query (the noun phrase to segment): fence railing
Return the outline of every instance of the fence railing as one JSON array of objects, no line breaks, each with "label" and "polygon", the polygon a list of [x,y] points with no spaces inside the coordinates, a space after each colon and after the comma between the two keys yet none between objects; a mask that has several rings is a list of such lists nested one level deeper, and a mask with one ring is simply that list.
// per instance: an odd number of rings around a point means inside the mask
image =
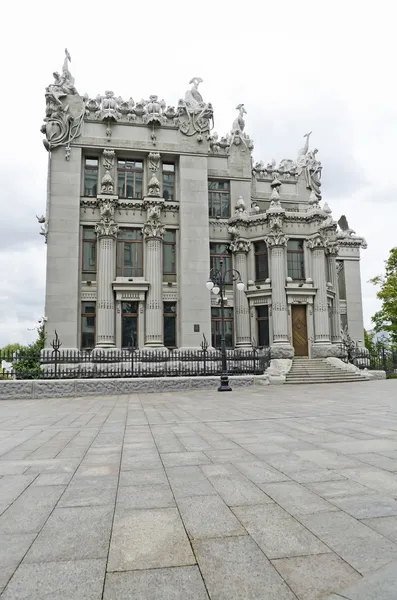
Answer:
[{"label": "fence railing", "polygon": [[[0,353],[0,379],[66,379],[146,377],[168,377],[221,375],[222,355],[220,351],[206,348],[199,350],[155,350],[137,349],[82,352],[64,351],[59,349],[37,352],[19,350],[13,353]],[[262,375],[270,363],[270,348],[244,350],[226,350],[227,371],[229,375]]]},{"label": "fence railing", "polygon": [[397,375],[397,349],[393,349],[383,346],[375,346],[371,351],[364,347],[353,346],[349,346],[342,344],[342,349],[343,355],[342,359],[346,362],[353,364],[361,369],[379,370],[383,370],[389,375]]}]

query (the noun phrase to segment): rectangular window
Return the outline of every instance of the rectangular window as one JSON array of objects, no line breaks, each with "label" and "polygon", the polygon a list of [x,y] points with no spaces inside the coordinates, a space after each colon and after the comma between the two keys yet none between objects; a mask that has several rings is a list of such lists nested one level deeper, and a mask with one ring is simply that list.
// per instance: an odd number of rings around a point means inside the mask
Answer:
[{"label": "rectangular window", "polygon": [[164,330],[164,346],[168,348],[175,348],[177,344],[176,343],[176,302],[164,302],[163,306]]},{"label": "rectangular window", "polygon": [[86,350],[95,348],[95,337],[96,315],[96,306],[95,302],[82,302],[81,315],[81,348]]},{"label": "rectangular window", "polygon": [[[212,341],[212,345],[216,348],[220,348],[221,346],[222,329],[221,324],[221,309],[216,307],[211,307],[211,323]],[[225,343],[227,348],[233,348],[233,308],[229,307],[225,307],[224,310],[225,332]]]},{"label": "rectangular window", "polygon": [[162,167],[163,189],[163,198],[167,201],[175,201],[175,165],[170,163],[163,163]]},{"label": "rectangular window", "polygon": [[138,312],[139,304],[136,300],[135,302],[122,302],[121,305],[122,315],[121,313],[122,323],[122,348],[137,347],[138,333]]},{"label": "rectangular window", "polygon": [[131,229],[123,228],[119,230],[117,242],[117,268],[116,273],[118,277],[126,277],[130,278],[143,276],[143,240],[142,231],[139,229]]},{"label": "rectangular window", "polygon": [[305,280],[304,254],[303,240],[297,239],[289,239],[287,245],[287,254],[288,276],[295,280]]},{"label": "rectangular window", "polygon": [[97,238],[94,227],[83,226],[82,249],[82,280],[89,281],[96,281],[96,273],[97,269],[96,264]]},{"label": "rectangular window", "polygon": [[89,197],[93,197],[97,195],[98,173],[98,158],[85,158],[84,167],[84,196]]},{"label": "rectangular window", "polygon": [[229,218],[230,214],[230,184],[228,181],[208,180],[209,217]]},{"label": "rectangular window", "polygon": [[[223,259],[223,273],[224,273],[232,268],[232,256],[231,252],[229,248],[229,244],[221,243],[210,243],[210,269],[215,269],[220,270],[220,260]],[[229,282],[232,284],[232,281]]]},{"label": "rectangular window", "polygon": [[264,306],[258,306],[256,310],[257,316],[257,322],[258,344],[259,347],[269,347],[269,323],[268,306],[266,305]]},{"label": "rectangular window", "polygon": [[[166,230],[163,241],[163,275],[176,275],[176,230]],[[167,279],[167,281],[171,281],[171,279]]]},{"label": "rectangular window", "polygon": [[128,199],[142,199],[143,181],[143,162],[135,160],[117,160],[117,167],[118,193],[119,198]]},{"label": "rectangular window", "polygon": [[346,298],[346,285],[345,276],[344,261],[340,259],[337,263],[338,282],[339,294],[340,299],[345,300]]},{"label": "rectangular window", "polygon": [[342,331],[344,331],[348,328],[348,324],[347,315],[348,314],[344,313],[340,315],[341,317],[341,327]]},{"label": "rectangular window", "polygon": [[265,281],[269,276],[269,271],[268,250],[266,242],[261,241],[254,243],[255,265],[255,273],[256,281]]}]

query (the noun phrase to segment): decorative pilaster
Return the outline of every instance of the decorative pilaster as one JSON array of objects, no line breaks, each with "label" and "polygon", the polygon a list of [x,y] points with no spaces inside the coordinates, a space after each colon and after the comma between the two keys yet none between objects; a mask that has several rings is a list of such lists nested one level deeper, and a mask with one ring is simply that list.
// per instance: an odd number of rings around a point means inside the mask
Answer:
[{"label": "decorative pilaster", "polygon": [[145,346],[154,348],[163,347],[163,314],[162,291],[162,242],[165,231],[164,227],[160,222],[160,204],[164,200],[153,203],[149,203],[147,211],[147,221],[142,229],[144,237],[146,241],[145,266],[145,277],[150,283],[146,301],[146,319]]},{"label": "decorative pilaster", "polygon": [[114,295],[112,287],[112,283],[115,277],[116,253],[116,238],[118,230],[118,225],[114,220],[114,212],[116,197],[109,197],[99,196],[98,199],[100,210],[100,221],[96,224],[95,228],[98,238],[98,266],[97,295],[96,348],[100,349],[111,348],[115,348],[115,312]]},{"label": "decorative pilaster", "polygon": [[[245,291],[238,291],[236,284],[234,288],[235,301],[236,347],[251,347],[250,324],[249,304]],[[230,248],[234,255],[235,259],[235,268],[241,274],[241,279],[245,285],[245,289],[247,289],[248,273],[247,256],[251,246],[249,241],[239,239],[235,239],[230,243]]]},{"label": "decorative pilaster", "polygon": [[336,243],[328,246],[326,251],[329,269],[330,281],[332,284],[333,290],[335,293],[331,316],[331,339],[332,343],[337,344],[341,342],[341,329],[340,306],[339,289],[338,284],[337,263],[336,258],[339,251],[339,247]]},{"label": "decorative pilaster", "polygon": [[328,245],[328,240],[321,235],[317,235],[306,243],[312,251],[312,264],[314,285],[317,289],[316,295],[314,299],[314,336],[315,344],[330,344],[329,320],[325,265],[325,249]]}]

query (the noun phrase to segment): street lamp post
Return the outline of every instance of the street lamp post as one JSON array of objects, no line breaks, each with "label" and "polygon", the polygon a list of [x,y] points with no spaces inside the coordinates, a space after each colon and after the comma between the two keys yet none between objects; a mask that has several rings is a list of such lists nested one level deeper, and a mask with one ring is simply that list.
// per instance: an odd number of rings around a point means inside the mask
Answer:
[{"label": "street lamp post", "polygon": [[222,361],[220,383],[218,390],[219,392],[232,391],[232,389],[229,384],[229,380],[227,370],[226,352],[225,329],[224,309],[226,297],[225,296],[225,287],[227,283],[231,283],[237,280],[237,288],[239,291],[243,291],[245,287],[238,270],[233,269],[229,269],[223,273],[223,268],[224,260],[220,258],[220,269],[214,268],[210,270],[209,278],[206,284],[207,289],[217,295],[220,294],[221,322],[221,353]]}]

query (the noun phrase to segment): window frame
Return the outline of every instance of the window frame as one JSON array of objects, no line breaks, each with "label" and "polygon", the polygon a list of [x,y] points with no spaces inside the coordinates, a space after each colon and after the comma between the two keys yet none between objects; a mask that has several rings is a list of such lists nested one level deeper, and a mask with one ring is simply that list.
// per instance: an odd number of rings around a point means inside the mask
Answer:
[{"label": "window frame", "polygon": [[[177,272],[177,229],[166,229],[165,234],[163,240],[163,257],[162,272],[163,276],[176,276]],[[165,271],[165,256],[166,248],[170,248],[174,247],[174,271]],[[167,233],[173,233],[174,237],[173,241],[166,240]]]},{"label": "window frame", "polygon": [[[254,248],[254,253],[255,275],[255,281],[266,281],[269,277],[270,268],[269,267],[269,254],[268,247],[265,241],[261,240],[258,240],[253,242]],[[266,256],[266,267],[265,271],[266,277],[259,277],[259,270],[258,266],[260,256]],[[265,250],[261,251],[258,250],[258,245],[263,243]]]},{"label": "window frame", "polygon": [[[119,229],[117,238],[116,259],[116,277],[124,277],[129,279],[137,277],[144,277],[144,252],[143,235],[141,229],[134,227],[123,227]],[[141,244],[141,266],[124,266],[125,246],[126,244],[131,245]],[[122,236],[124,231],[132,231],[132,230],[137,232],[141,235],[140,239],[123,239]],[[122,253],[123,259],[120,267],[119,264],[120,250]],[[131,269],[131,274],[125,274],[125,269]],[[135,256],[136,254],[136,248],[135,250]]]},{"label": "window frame", "polygon": [[[258,339],[258,347],[262,348],[263,347],[269,347],[270,343],[270,332],[269,309],[269,305],[260,305],[255,307],[256,309],[256,328]],[[268,345],[266,346],[260,343],[260,323],[267,322],[267,331]],[[266,316],[259,316],[259,311],[262,309],[266,309]]]},{"label": "window frame", "polygon": [[[211,341],[213,348],[220,349],[220,343],[217,347],[216,343],[216,339],[217,335],[216,330],[215,323],[219,323],[219,335],[221,338],[221,308],[212,306],[211,309]],[[224,319],[225,323],[225,330],[226,328],[226,323],[231,323],[231,345],[227,345],[227,337],[225,334],[226,349],[234,349],[234,339],[235,335],[234,328],[234,307],[224,307],[225,315]],[[214,316],[214,311],[219,311],[219,316]],[[232,316],[226,316],[228,310]]]},{"label": "window frame", "polygon": [[[162,163],[162,189],[163,197],[166,202],[175,202],[176,200],[176,168],[175,163],[174,163],[166,161]],[[165,198],[165,194],[166,188],[165,184],[164,183],[164,175],[169,175],[171,174],[173,175],[173,179],[172,192],[173,197],[172,199],[168,198]],[[165,165],[166,166],[172,166],[174,170],[170,171],[164,170]],[[168,186],[166,187],[171,187],[172,186]]]},{"label": "window frame", "polygon": [[[208,202],[209,218],[222,218],[226,219],[230,218],[231,212],[231,191],[230,180],[211,178],[209,178],[207,188],[208,186]],[[220,194],[220,210],[218,215],[214,209],[214,199],[212,195],[216,193]],[[210,188],[210,183],[219,183],[228,184],[228,190],[216,189]],[[223,199],[225,196],[227,199],[227,214],[223,214],[223,205],[224,207]]]},{"label": "window frame", "polygon": [[[305,281],[306,276],[305,269],[305,259],[304,238],[290,238],[287,242],[287,276],[291,278],[294,281]],[[292,258],[301,256],[301,268],[300,277],[295,277],[294,275],[297,267],[296,266],[297,261]],[[291,242],[297,242],[295,241],[301,242],[302,248],[297,250],[293,250],[288,248],[288,244]],[[289,269],[291,264],[291,270]],[[295,265],[293,264],[295,261]]]},{"label": "window frame", "polygon": [[[177,301],[163,301],[163,338],[165,347],[170,348],[177,348]],[[166,345],[165,332],[165,323],[166,319],[173,319],[174,335],[174,345]],[[171,304],[175,307],[175,311],[166,311],[166,304],[171,305]]]},{"label": "window frame", "polygon": [[[129,344],[125,345],[123,343],[124,330],[123,332],[123,322],[126,317],[132,317],[136,319],[136,333],[134,341],[134,347],[137,347],[139,336],[139,301],[122,301],[121,304],[121,348],[124,349],[129,348]],[[131,305],[136,304],[136,312],[125,312],[123,306],[127,304]]]},{"label": "window frame", "polygon": [[[140,158],[124,158],[118,157],[116,166],[117,176],[117,191],[119,199],[136,200],[142,200],[144,195],[144,160]],[[133,184],[132,182],[133,191],[132,196],[127,196],[127,174],[133,174]],[[141,189],[140,196],[136,193],[137,184],[136,175],[141,173]],[[122,193],[120,193],[120,176],[123,175],[123,180]],[[127,163],[135,166],[132,168],[126,168]],[[142,167],[135,167],[136,163],[140,163]],[[124,163],[124,167],[120,167],[120,163]]]},{"label": "window frame", "polygon": [[[98,194],[99,166],[99,157],[91,156],[84,156],[84,160],[83,183],[83,197],[93,198],[97,196]],[[87,172],[91,172],[96,171],[96,177],[95,192],[92,194],[88,194],[86,193],[89,188],[86,187]],[[96,166],[90,165],[87,164],[87,161],[91,161],[96,161]]]},{"label": "window frame", "polygon": [[[81,301],[81,310],[80,329],[81,327],[80,336],[80,346],[81,350],[91,350],[95,348],[96,340],[96,312],[97,314],[96,305],[96,301]],[[83,333],[84,335],[83,326],[83,319],[89,317],[94,318],[93,344],[92,346],[83,346]],[[94,313],[88,313],[83,310],[88,305],[93,305],[94,309]]]},{"label": "window frame", "polygon": [[[220,259],[223,258],[224,261],[223,266],[223,274],[227,271],[233,268],[233,256],[231,251],[229,242],[224,242],[210,241],[210,270],[215,269],[219,270],[220,265],[219,264]],[[212,247],[212,246],[216,245],[222,245],[226,247],[228,251],[219,253],[214,253]],[[226,285],[231,285],[234,283],[231,281],[226,283]]]},{"label": "window frame", "polygon": [[[97,248],[97,236],[94,226],[82,225],[81,246],[81,270],[82,280],[89,281],[96,281],[97,273],[97,263],[98,259]],[[84,269],[84,263],[86,252],[85,245],[91,243],[95,249],[95,267],[92,269]],[[92,231],[95,237],[91,238],[85,237],[88,230]],[[95,276],[94,278],[90,279],[87,278],[90,274]]]}]

